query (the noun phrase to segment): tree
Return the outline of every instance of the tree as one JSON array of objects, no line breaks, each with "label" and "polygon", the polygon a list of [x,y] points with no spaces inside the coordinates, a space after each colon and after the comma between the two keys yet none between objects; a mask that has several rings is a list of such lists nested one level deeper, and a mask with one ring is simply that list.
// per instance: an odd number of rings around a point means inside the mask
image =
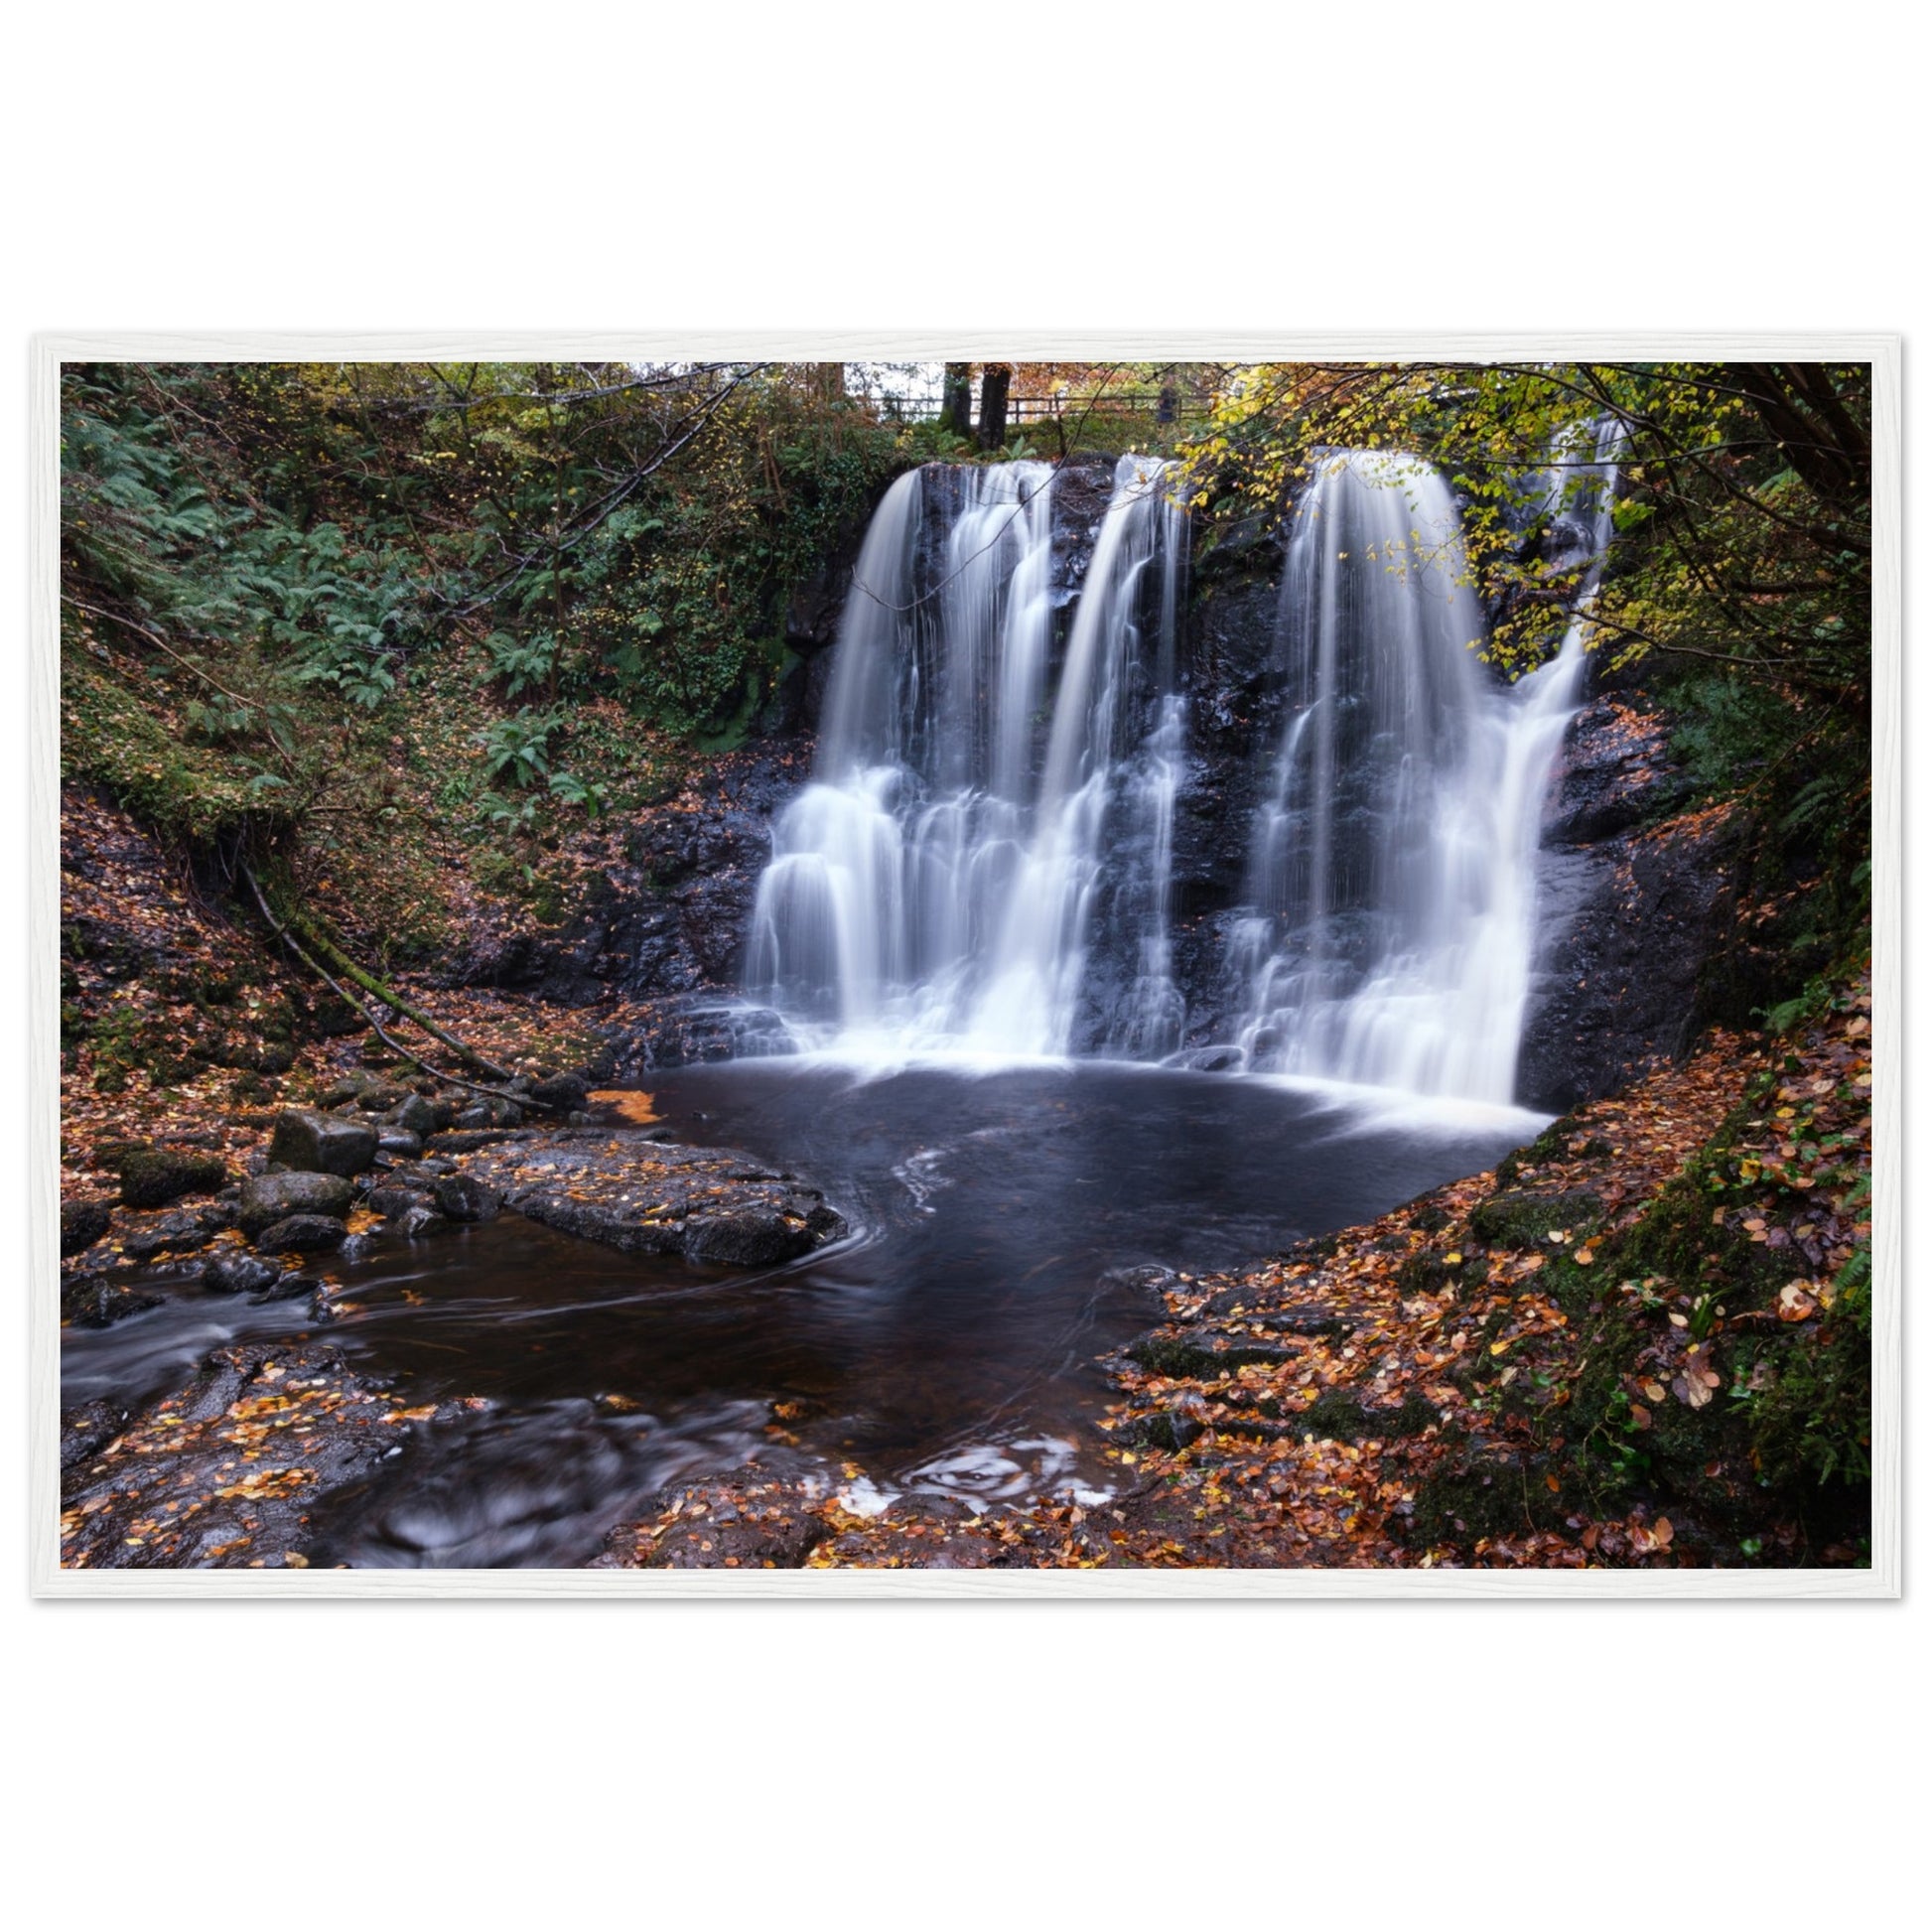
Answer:
[{"label": "tree", "polygon": [[980,447],[989,451],[1001,447],[1005,443],[1009,394],[1013,371],[1010,363],[990,363],[982,366],[979,435]]},{"label": "tree", "polygon": [[944,365],[944,373],[940,422],[946,431],[963,441],[971,436],[971,362],[949,362]]}]

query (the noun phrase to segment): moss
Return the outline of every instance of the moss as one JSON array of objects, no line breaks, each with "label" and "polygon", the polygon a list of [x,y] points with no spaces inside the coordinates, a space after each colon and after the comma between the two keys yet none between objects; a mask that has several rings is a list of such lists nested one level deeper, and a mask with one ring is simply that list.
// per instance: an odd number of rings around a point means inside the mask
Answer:
[{"label": "moss", "polygon": [[210,1191],[224,1185],[228,1177],[224,1163],[217,1155],[149,1148],[125,1153],[119,1164],[122,1202],[133,1207],[157,1207],[190,1192]]},{"label": "moss", "polygon": [[[1417,1486],[1408,1526],[1409,1540],[1422,1547],[1449,1544],[1468,1545],[1485,1538],[1518,1536],[1532,1530],[1560,1530],[1578,1509],[1578,1494],[1548,1456],[1519,1457],[1504,1449],[1481,1448],[1443,1464]],[[1547,1478],[1556,1473],[1559,1487],[1553,1491]]]},{"label": "moss", "polygon": [[1504,1158],[1495,1170],[1497,1190],[1513,1187],[1524,1171],[1564,1157],[1567,1152],[1567,1142],[1575,1128],[1566,1116],[1555,1122],[1532,1142]]},{"label": "moss", "polygon": [[1604,1207],[1598,1195],[1580,1188],[1556,1195],[1498,1193],[1472,1208],[1468,1222],[1475,1237],[1490,1247],[1533,1249],[1545,1247],[1551,1234],[1562,1230],[1581,1231],[1600,1222]]},{"label": "moss", "polygon": [[1377,1409],[1334,1389],[1328,1389],[1291,1420],[1296,1431],[1324,1441],[1351,1442],[1367,1439],[1390,1440],[1417,1436],[1438,1421],[1437,1411],[1417,1394],[1411,1393],[1397,1409]]},{"label": "moss", "polygon": [[1175,1337],[1149,1336],[1128,1349],[1129,1357],[1150,1372],[1173,1379],[1217,1380],[1244,1365],[1263,1364],[1274,1365],[1290,1358],[1290,1351],[1279,1343],[1234,1343],[1219,1351],[1202,1342]]}]

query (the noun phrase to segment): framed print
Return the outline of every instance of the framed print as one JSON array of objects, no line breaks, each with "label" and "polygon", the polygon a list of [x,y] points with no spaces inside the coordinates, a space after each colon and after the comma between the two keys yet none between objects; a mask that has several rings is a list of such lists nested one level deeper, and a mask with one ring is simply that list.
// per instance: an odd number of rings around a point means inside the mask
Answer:
[{"label": "framed print", "polygon": [[34,1586],[40,1594],[1896,1595],[1900,1573],[1899,350],[1895,337],[43,337],[35,347],[35,935]]}]

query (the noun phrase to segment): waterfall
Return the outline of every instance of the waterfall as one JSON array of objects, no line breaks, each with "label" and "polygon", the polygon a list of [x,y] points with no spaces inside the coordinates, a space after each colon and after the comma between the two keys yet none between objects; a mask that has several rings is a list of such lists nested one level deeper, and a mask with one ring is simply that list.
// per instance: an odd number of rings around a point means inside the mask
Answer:
[{"label": "waterfall", "polygon": [[1551,660],[1510,687],[1495,682],[1477,656],[1485,616],[1468,583],[1458,513],[1446,481],[1421,459],[1373,452],[1337,452],[1321,462],[1301,502],[1285,570],[1278,633],[1291,713],[1250,844],[1245,913],[1234,929],[1234,967],[1249,989],[1240,1039],[1249,1067],[1509,1103],[1536,953],[1535,871],[1543,797],[1583,680],[1588,608],[1608,537],[1615,444],[1601,432],[1587,463],[1568,439],[1555,451],[1548,488],[1570,522],[1561,540],[1588,556],[1568,633]]},{"label": "waterfall", "polygon": [[[1067,1053],[1079,1030],[1126,1050],[1161,1053],[1177,1046],[1183,1015],[1170,972],[1167,899],[1184,717],[1173,691],[1179,568],[1186,528],[1156,459],[1121,460],[1062,653],[1055,653],[1052,470],[1036,462],[929,470],[900,478],[882,502],[863,545],[839,639],[814,779],[780,816],[757,899],[747,961],[747,988],[776,1009],[800,1043],[857,1052],[954,1050],[1006,1056]],[[1092,968],[1096,927],[1132,956],[1130,982],[1108,999]]]}]

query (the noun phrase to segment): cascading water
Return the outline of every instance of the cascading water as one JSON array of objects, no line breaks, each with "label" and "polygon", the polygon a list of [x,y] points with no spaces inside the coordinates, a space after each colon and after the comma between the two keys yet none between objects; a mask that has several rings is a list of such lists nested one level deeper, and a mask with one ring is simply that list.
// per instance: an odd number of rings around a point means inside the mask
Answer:
[{"label": "cascading water", "polygon": [[1444,478],[1417,458],[1343,451],[1323,463],[1303,498],[1284,577],[1279,632],[1292,712],[1250,849],[1246,916],[1235,929],[1236,967],[1250,988],[1241,1041],[1249,1067],[1505,1103],[1510,1100],[1536,949],[1534,874],[1543,796],[1582,683],[1589,602],[1608,536],[1615,446],[1605,431],[1586,464],[1556,451],[1553,483],[1588,556],[1569,631],[1554,658],[1510,688],[1494,684],[1473,652],[1486,627],[1466,575],[1458,512]]},{"label": "cascading water", "polygon": [[1052,470],[1032,462],[911,474],[893,485],[867,533],[839,641],[815,779],[781,815],[757,900],[747,964],[747,988],[775,1007],[800,1041],[854,1052],[955,1050],[1007,1056],[1066,1053],[1081,1020],[1095,926],[1104,926],[1134,961],[1131,983],[1096,1030],[1115,1049],[1154,1055],[1178,1045],[1183,1012],[1170,973],[1167,904],[1183,717],[1173,686],[1178,571],[1186,529],[1155,459],[1123,458],[1060,661],[1054,661]]}]

